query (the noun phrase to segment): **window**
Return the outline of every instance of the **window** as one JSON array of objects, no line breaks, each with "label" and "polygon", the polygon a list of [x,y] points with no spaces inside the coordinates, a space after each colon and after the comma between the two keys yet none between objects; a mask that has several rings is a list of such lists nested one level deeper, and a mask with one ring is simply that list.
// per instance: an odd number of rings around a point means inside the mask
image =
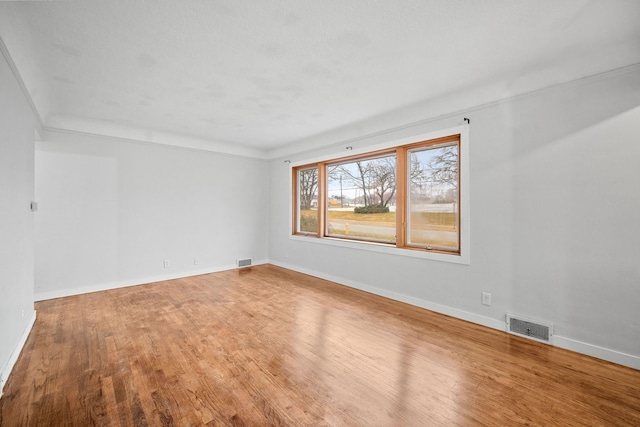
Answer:
[{"label": "window", "polygon": [[299,166],[293,168],[294,197],[293,210],[294,224],[293,234],[303,234],[323,238],[376,243],[406,249],[459,255],[461,249],[460,134],[450,136],[393,147],[387,149]]},{"label": "window", "polygon": [[407,218],[406,245],[412,247],[423,247],[427,249],[437,249],[455,252],[459,252],[459,192],[458,170],[459,168],[458,141],[407,150],[409,168],[408,179],[407,209],[408,213]]},{"label": "window", "polygon": [[394,208],[396,185],[396,158],[394,154],[378,156],[326,164],[327,169],[326,236],[390,243],[396,243],[396,213]]},{"label": "window", "polygon": [[298,170],[296,175],[298,192],[297,202],[295,205],[297,210],[296,233],[317,233],[318,225],[318,167],[309,167]]}]

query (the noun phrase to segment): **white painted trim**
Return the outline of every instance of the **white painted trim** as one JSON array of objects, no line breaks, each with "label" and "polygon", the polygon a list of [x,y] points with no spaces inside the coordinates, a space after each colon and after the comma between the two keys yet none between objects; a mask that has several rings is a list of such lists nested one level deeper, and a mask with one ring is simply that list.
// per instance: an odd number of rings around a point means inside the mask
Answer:
[{"label": "white painted trim", "polygon": [[[349,155],[357,155],[405,145],[421,141],[425,141],[458,134],[460,135],[460,207],[460,255],[397,248],[393,245],[380,244],[369,242],[324,237],[297,235],[289,234],[289,239],[307,242],[390,254],[446,262],[469,265],[471,261],[470,204],[471,184],[469,155],[470,157],[470,131],[468,123],[451,127],[426,132],[421,132],[398,138],[394,138],[379,144],[360,147],[349,151]],[[288,163],[289,177],[289,212],[293,212],[293,185],[292,180],[293,168],[309,164],[339,159],[339,155],[326,154],[322,156],[294,161]],[[293,218],[289,218],[289,230],[293,230]]]},{"label": "white painted trim", "polygon": [[[128,136],[112,135],[104,133],[98,133],[85,130],[81,130],[51,126],[45,126],[41,129],[48,135],[60,134],[101,139],[108,141],[131,143],[200,152],[204,152],[263,161],[267,161],[265,157],[265,153],[261,150],[248,147],[235,146],[199,138],[176,134],[172,134],[165,132],[153,132],[154,138],[149,137],[145,139],[134,135]],[[137,128],[129,132],[135,134],[144,131]]]},{"label": "white painted trim", "polygon": [[[272,260],[271,264],[326,280],[398,301],[406,303],[432,311],[450,316],[501,331],[508,335],[506,321],[495,319],[436,303],[367,285],[324,273]],[[553,340],[549,343],[538,341],[545,344],[562,348],[617,364],[640,370],[640,357],[597,346],[557,335],[553,335]]]},{"label": "white painted trim", "polygon": [[270,263],[277,266],[330,281],[356,289],[380,296],[412,305],[467,321],[501,331],[505,331],[505,322],[444,305],[435,303],[418,298],[379,288],[328,274],[288,264],[275,261],[271,261]]},{"label": "white painted trim", "polygon": [[2,368],[0,378],[0,399],[2,396],[3,390],[7,380],[9,377],[18,359],[32,329],[35,323],[36,319],[36,311],[34,310],[31,318],[29,322],[23,332],[6,365]]},{"label": "white painted trim", "polygon": [[31,95],[24,82],[6,45],[0,36],[0,52],[5,59],[24,96],[28,103],[36,121],[37,132],[41,134],[44,127],[44,123],[40,114],[36,107]]},{"label": "white painted trim", "polygon": [[[397,120],[399,124],[395,126],[386,125],[384,129],[353,137],[345,136],[351,134],[350,130],[356,128],[366,128],[376,123],[385,123],[385,118],[392,116],[400,118],[415,116],[414,111],[429,111],[429,106],[438,105],[442,103],[443,98],[425,100],[420,103],[386,112],[378,116],[366,118],[360,121],[313,136],[290,142],[269,151],[267,158],[271,160],[297,156],[333,147],[343,147],[378,137],[402,131],[409,128],[440,123],[444,121],[459,121],[464,117],[469,117],[473,112],[515,101],[537,96],[542,92],[556,87],[574,87],[613,76],[617,76],[640,71],[640,62],[569,81],[558,83],[506,97],[490,100],[473,105],[463,106],[450,113],[425,118],[407,123]],[[467,92],[446,95],[449,100],[453,97],[463,100],[469,97]],[[434,110],[440,111],[441,107]]]},{"label": "white painted trim", "polygon": [[554,345],[558,347],[607,361],[617,364],[640,370],[640,357],[635,355],[619,352],[614,350],[583,342],[566,337],[555,335],[554,338]]},{"label": "white painted trim", "polygon": [[[183,278],[230,270],[239,268],[234,264],[204,269],[195,270],[163,275],[107,283],[90,285],[76,288],[71,288],[46,292],[35,292],[35,301],[40,301],[71,296],[103,291],[145,284]],[[254,261],[252,265],[268,264],[269,260]]]},{"label": "white painted trim", "polygon": [[[367,285],[354,281],[309,269],[281,262],[265,259],[253,263],[253,265],[270,264],[316,277],[387,298],[409,304],[497,330],[506,333],[506,321],[495,319],[414,297]],[[152,278],[134,280],[36,294],[35,299],[37,301],[125,287],[212,273],[229,270],[237,269],[236,265],[224,266],[213,269],[206,269],[179,274],[150,277]],[[553,342],[548,344],[631,368],[640,370],[640,357],[557,335],[553,335]],[[2,386],[11,371],[35,321],[35,310],[34,315],[19,344],[6,369],[3,369]]]},{"label": "white painted trim", "polygon": [[[292,161],[289,165],[291,168],[312,163],[331,161],[349,156],[354,156],[410,144],[417,142],[430,140],[453,135],[461,134],[461,146],[468,149],[469,129],[470,124],[457,123],[459,124],[448,126],[440,126],[436,129],[414,133],[400,137],[390,137],[379,143],[357,147],[353,147],[347,152],[342,151],[342,154],[334,153],[319,155],[312,157],[306,157],[301,160]],[[370,138],[357,138],[365,142]]]},{"label": "white painted trim", "polygon": [[372,242],[326,237],[319,238],[314,235],[304,236],[306,235],[289,235],[289,238],[296,241],[338,247],[382,253],[399,256],[425,259],[466,265],[470,264],[468,257],[456,255],[407,249],[395,247],[393,244],[387,244]]}]

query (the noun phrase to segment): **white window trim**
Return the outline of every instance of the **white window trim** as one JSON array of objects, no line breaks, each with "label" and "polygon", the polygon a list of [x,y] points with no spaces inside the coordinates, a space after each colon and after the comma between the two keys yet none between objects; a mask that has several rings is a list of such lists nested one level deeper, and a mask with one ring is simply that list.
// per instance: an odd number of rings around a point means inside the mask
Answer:
[{"label": "white window trim", "polygon": [[[398,248],[387,244],[338,238],[322,237],[291,234],[294,218],[289,214],[289,238],[296,241],[382,253],[468,265],[470,264],[470,173],[469,150],[469,124],[458,126],[437,131],[422,133],[394,140],[381,144],[351,149],[347,155],[356,155],[434,139],[456,134],[460,134],[460,148],[459,152],[460,170],[460,254],[452,254],[424,251],[414,249]],[[289,213],[293,213],[293,184],[291,179],[293,168],[300,166],[314,163],[331,161],[339,158],[340,154],[333,154],[289,163]]]}]

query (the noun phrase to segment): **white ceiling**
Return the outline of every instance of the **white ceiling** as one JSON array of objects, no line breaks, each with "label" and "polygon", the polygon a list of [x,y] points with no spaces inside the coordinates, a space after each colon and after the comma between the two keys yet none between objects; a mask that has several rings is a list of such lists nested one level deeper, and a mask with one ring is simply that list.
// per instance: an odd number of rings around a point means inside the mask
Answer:
[{"label": "white ceiling", "polygon": [[634,0],[270,0],[116,0],[110,1],[0,1],[0,34],[46,126],[120,136],[133,129],[144,130],[139,139],[153,132],[162,132],[234,146],[268,151],[415,104],[468,93],[465,107],[634,64],[640,63],[640,1]]}]

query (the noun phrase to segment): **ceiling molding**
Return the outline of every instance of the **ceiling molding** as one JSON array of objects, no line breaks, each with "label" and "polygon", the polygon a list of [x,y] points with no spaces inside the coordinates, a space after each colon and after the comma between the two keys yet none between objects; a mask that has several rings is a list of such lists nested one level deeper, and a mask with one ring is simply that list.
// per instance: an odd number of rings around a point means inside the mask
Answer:
[{"label": "ceiling molding", "polygon": [[554,84],[538,89],[470,106],[463,106],[452,111],[403,124],[401,120],[396,120],[399,124],[374,130],[355,136],[348,136],[358,129],[374,129],[382,123],[384,118],[395,116],[400,118],[414,116],[422,111],[436,108],[439,100],[432,100],[402,108],[311,137],[296,141],[269,151],[268,156],[269,160],[298,156],[323,150],[357,144],[362,141],[367,141],[380,136],[395,134],[411,128],[424,127],[434,123],[442,129],[462,122],[464,117],[469,115],[476,111],[535,96],[550,89],[562,87],[574,87],[603,79],[627,74],[640,73],[640,62],[626,66],[565,82]]},{"label": "ceiling molding", "polygon": [[[189,147],[259,157],[276,157],[313,148],[430,121],[468,108],[640,62],[640,30],[634,18],[640,10],[640,3],[624,0],[603,3],[579,0],[508,3],[498,0],[464,2],[411,0],[399,7],[383,0],[335,3],[271,0],[257,5],[250,0],[178,4],[172,0],[143,2],[0,2],[0,32],[6,44],[2,52],[16,63],[12,67],[43,126],[144,141],[172,145],[174,138]],[[95,127],[85,126],[79,120],[95,121]],[[157,134],[174,135],[157,141]],[[58,117],[70,118],[60,124]]]},{"label": "ceiling molding", "polygon": [[3,39],[0,36],[0,50],[22,92],[31,110],[35,120],[38,134],[42,134],[44,127],[44,122],[24,82]]},{"label": "ceiling molding", "polygon": [[[43,140],[45,144],[49,134],[53,134],[68,135],[77,137],[94,138],[109,141],[141,144],[151,146],[202,152],[211,153],[236,157],[251,158],[258,160],[267,160],[266,153],[262,150],[243,147],[233,147],[229,145],[216,144],[214,147],[211,141],[178,135],[161,134],[161,138],[157,140],[153,140],[140,138],[132,138],[80,130],[59,128],[57,127],[43,126],[44,135]],[[166,141],[169,138],[172,142]]]}]

